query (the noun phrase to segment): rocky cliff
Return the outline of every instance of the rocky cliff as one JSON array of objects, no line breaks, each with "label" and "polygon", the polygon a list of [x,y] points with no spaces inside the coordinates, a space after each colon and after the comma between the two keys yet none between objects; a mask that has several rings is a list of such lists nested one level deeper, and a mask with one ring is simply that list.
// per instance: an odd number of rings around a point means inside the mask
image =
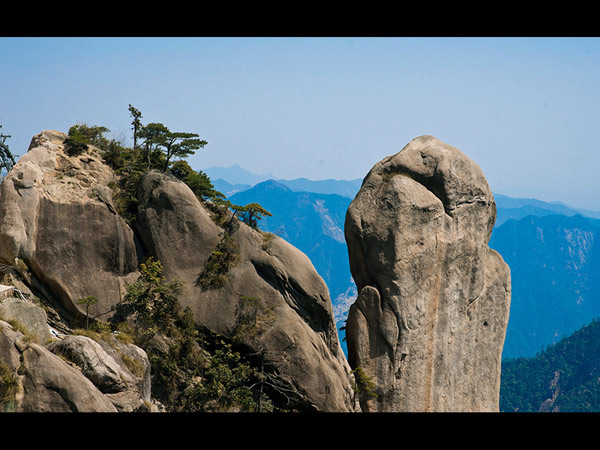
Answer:
[{"label": "rocky cliff", "polygon": [[34,137],[28,150],[4,179],[0,188],[0,260],[5,266],[12,267],[28,285],[53,297],[68,314],[78,316],[84,308],[76,303],[79,298],[92,295],[100,301],[92,307],[91,315],[110,310],[119,300],[125,284],[137,276],[138,261],[133,232],[112,208],[110,184],[115,182],[115,175],[103,161],[98,151],[93,149],[78,156],[68,156],[64,150],[65,133],[47,130]]},{"label": "rocky cliff", "polygon": [[413,140],[397,154],[387,157],[373,167],[364,180],[361,188],[348,209],[345,226],[351,269],[359,294],[349,313],[346,330],[350,365],[359,368],[374,382],[376,395],[362,395],[361,406],[364,411],[498,411],[501,355],[508,320],[510,303],[510,271],[500,255],[488,246],[496,215],[493,195],[479,166],[458,150],[430,136],[423,136]]},{"label": "rocky cliff", "polygon": [[[0,192],[0,259],[5,277],[3,283],[18,286],[29,298],[40,297],[53,306],[48,322],[68,336],[73,324],[81,324],[87,313],[80,299],[91,295],[99,301],[90,306],[89,315],[106,320],[121,301],[126,289],[139,276],[138,265],[150,255],[161,261],[167,279],[179,279],[184,283],[180,302],[192,311],[197,326],[236,341],[248,354],[261,355],[261,367],[276,375],[286,401],[294,409],[321,411],[352,411],[353,405],[350,370],[339,344],[327,287],[305,255],[280,238],[260,232],[231,217],[215,221],[214,213],[193,194],[186,184],[166,174],[150,170],[142,177],[138,193],[139,205],[135,220],[130,225],[118,215],[112,201],[117,176],[104,162],[100,151],[91,146],[82,154],[70,155],[65,152],[65,133],[47,130],[32,138],[30,149],[3,180]],[[16,410],[131,410],[114,398],[128,383],[86,373],[85,356],[101,351],[92,344],[84,351],[79,342],[22,345],[16,330],[2,322],[4,348],[0,361],[18,374],[20,387]],[[56,368],[63,360],[46,356],[59,354],[77,366],[90,388],[86,395],[102,393],[104,400],[85,401],[85,407],[62,394],[60,403],[46,401],[55,394],[38,392],[42,384],[55,392],[66,392],[58,380],[42,382],[43,377],[51,376],[73,386]],[[255,322],[251,332],[243,332],[244,319],[250,310],[260,320],[260,327]],[[229,258],[226,265],[220,265],[223,254]]]},{"label": "rocky cliff", "polygon": [[[211,219],[209,211],[201,205],[183,182],[153,170],[144,176],[140,185],[140,202],[137,226],[141,242],[148,253],[156,256],[164,265],[167,278],[179,277],[185,284],[180,302],[192,310],[199,324],[225,336],[240,337],[243,344],[263,355],[266,364],[275,368],[287,385],[291,396],[307,408],[322,411],[352,411],[352,391],[349,384],[349,367],[339,343],[327,286],[304,254],[281,238],[260,232],[234,219],[228,219],[220,226]],[[249,312],[262,324],[251,333],[237,334],[243,318]]]}]

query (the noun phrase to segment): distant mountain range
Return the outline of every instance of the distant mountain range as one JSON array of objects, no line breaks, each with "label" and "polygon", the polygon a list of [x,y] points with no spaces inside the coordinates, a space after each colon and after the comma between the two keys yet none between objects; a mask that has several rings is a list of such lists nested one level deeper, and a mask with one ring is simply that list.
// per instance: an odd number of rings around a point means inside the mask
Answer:
[{"label": "distant mountain range", "polygon": [[600,212],[575,208],[560,202],[547,202],[531,198],[514,198],[495,193],[494,196],[498,211],[497,218],[495,226],[498,226],[510,219],[519,219],[529,215],[540,216],[555,214],[569,216],[573,216],[578,214],[595,219],[600,219]]},{"label": "distant mountain range", "polygon": [[[228,168],[216,167],[211,167],[203,170],[209,177],[217,190],[228,196],[250,189],[258,183],[269,180],[274,180],[286,186],[293,191],[298,192],[302,191],[326,194],[336,194],[353,199],[360,188],[363,179],[345,180],[328,179],[324,180],[310,180],[306,178],[299,178],[290,180],[280,179],[271,174],[257,175],[244,169],[237,164]],[[548,202],[532,198],[515,198],[495,193],[495,199],[498,209],[498,214],[495,226],[499,226],[510,219],[519,219],[529,215],[540,216],[552,214],[571,216],[579,214],[591,218],[600,219],[600,211],[595,211],[577,208],[558,202]]]},{"label": "distant mountain range", "polygon": [[215,188],[224,194],[228,197],[235,194],[249,189],[258,183],[270,180],[274,180],[286,186],[291,190],[297,192],[309,192],[325,194],[336,194],[353,199],[362,184],[362,179],[348,180],[337,180],[333,179],[321,180],[311,180],[304,178],[299,178],[291,180],[278,179],[272,175],[256,175],[242,168],[238,164],[229,168],[211,167],[203,170],[210,178]]},{"label": "distant mountain range", "polygon": [[[554,343],[600,316],[600,212],[582,210],[560,203],[494,194],[497,206],[497,222],[489,245],[500,253],[511,268],[512,288],[511,314],[503,354],[505,358],[534,355],[544,347]],[[208,174],[216,189],[228,196],[235,204],[259,203],[274,215],[263,218],[259,225],[261,229],[276,233],[306,254],[329,287],[338,326],[344,325],[348,309],[357,294],[350,274],[347,250],[343,233],[346,210],[361,186],[362,180],[277,180],[270,175],[255,175],[236,165],[231,168],[210,168],[202,171]],[[342,330],[339,338],[345,337]]]},{"label": "distant mountain range", "polygon": [[258,175],[244,169],[237,164],[227,168],[219,167],[211,167],[201,170],[210,177],[213,182],[218,179],[226,180],[230,183],[235,184],[252,186],[263,181],[277,178],[271,174]]},{"label": "distant mountain range", "polygon": [[545,346],[555,343],[600,315],[600,229],[597,219],[590,219],[582,216],[546,215],[540,217],[531,215],[518,220],[510,220],[494,229],[489,245],[498,251],[511,269],[512,294],[510,315],[503,353],[504,357],[533,356]]}]

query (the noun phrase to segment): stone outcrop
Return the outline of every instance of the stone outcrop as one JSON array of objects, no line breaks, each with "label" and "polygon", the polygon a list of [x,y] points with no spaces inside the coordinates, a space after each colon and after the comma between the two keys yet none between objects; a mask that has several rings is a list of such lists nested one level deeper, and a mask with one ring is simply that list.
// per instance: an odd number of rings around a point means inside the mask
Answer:
[{"label": "stone outcrop", "polygon": [[85,314],[85,307],[77,303],[80,298],[92,296],[98,299],[97,304],[91,306],[90,315],[108,312],[119,300],[127,282],[136,279],[138,264],[133,232],[112,207],[109,185],[115,181],[114,173],[102,160],[98,152],[93,150],[77,156],[68,156],[64,150],[65,133],[47,130],[33,137],[29,149],[2,181],[0,192],[0,262],[16,271],[28,284],[44,291],[55,298],[68,313],[76,317]]},{"label": "stone outcrop", "polygon": [[362,411],[498,411],[501,356],[510,308],[510,271],[500,255],[487,246],[497,214],[493,195],[479,166],[458,150],[430,136],[423,136],[413,140],[397,154],[387,157],[375,165],[365,178],[361,188],[348,209],[345,228],[352,274],[358,288],[358,298],[350,308],[346,330],[350,366],[362,368],[375,384],[377,397],[362,396]]},{"label": "stone outcrop", "polygon": [[[90,295],[99,300],[90,307],[89,316],[109,319],[112,310],[122,298],[128,283],[137,280],[139,263],[152,256],[161,261],[167,281],[183,280],[182,306],[192,309],[197,326],[229,338],[256,358],[262,357],[261,368],[277,377],[279,401],[301,410],[330,411],[351,411],[354,407],[350,370],[339,343],[327,287],[305,255],[282,239],[251,228],[233,217],[220,224],[215,223],[211,213],[182,181],[152,170],[144,176],[140,185],[137,219],[131,226],[118,215],[112,204],[112,188],[118,179],[93,146],[78,156],[70,156],[64,150],[65,133],[47,130],[33,138],[30,148],[3,180],[0,190],[0,270],[35,295],[50,301],[60,313],[85,323],[86,307],[78,301]],[[49,346],[34,344],[22,349],[20,356],[11,347],[10,368],[21,367],[32,379],[21,379],[22,390],[33,397],[18,402],[22,410],[135,410],[140,400],[148,400],[145,377],[132,377],[118,361],[118,354],[101,344],[77,336]],[[206,265],[223,253],[219,246],[226,242],[232,257],[232,264],[212,282],[213,275]],[[69,389],[88,385],[90,398],[80,405]],[[53,389],[66,395],[56,399]],[[79,381],[68,381],[76,372]],[[12,346],[19,340],[11,333]],[[56,384],[64,380],[68,387]],[[50,349],[70,362],[57,357]],[[62,370],[72,374],[60,376]],[[44,374],[53,380],[42,380]],[[17,364],[19,357],[26,362]]]},{"label": "stone outcrop", "polygon": [[[132,344],[119,343],[114,337],[110,342],[104,341],[100,344],[85,336],[68,336],[43,343],[38,341],[39,331],[33,333],[23,324],[31,320],[30,316],[38,317],[44,313],[40,307],[30,302],[10,298],[1,300],[0,306],[9,302],[9,308],[3,307],[0,312],[11,312],[10,323],[4,320],[4,315],[0,316],[0,367],[4,376],[0,382],[6,392],[13,381],[12,394],[0,399],[0,410],[20,412],[119,412],[150,411],[152,407],[150,395],[150,367],[147,356],[143,350]],[[17,310],[14,305],[18,303],[23,303]]]},{"label": "stone outcrop", "polygon": [[[264,355],[264,365],[279,374],[284,386],[281,392],[286,392],[293,404],[302,409],[322,411],[349,411],[353,409],[349,367],[339,343],[327,286],[304,254],[281,238],[262,233],[234,219],[227,219],[221,227],[211,220],[209,211],[199,202],[185,184],[172,177],[152,170],[143,177],[138,197],[140,201],[137,228],[143,246],[163,264],[166,278],[184,280],[184,291],[180,299],[182,305],[190,307],[199,325],[233,339],[249,313],[256,321],[255,326],[243,334],[242,344],[248,347],[250,353]],[[211,274],[220,277],[220,283],[199,283],[199,277],[207,275],[205,265],[210,257],[230,251],[232,263],[223,274]],[[229,239],[228,248],[216,248],[223,239]]]}]

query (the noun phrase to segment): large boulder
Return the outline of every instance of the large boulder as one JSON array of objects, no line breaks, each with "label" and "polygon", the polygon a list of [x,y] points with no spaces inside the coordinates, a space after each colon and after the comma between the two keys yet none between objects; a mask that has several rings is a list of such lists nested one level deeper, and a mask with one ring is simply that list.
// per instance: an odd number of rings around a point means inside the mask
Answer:
[{"label": "large boulder", "polygon": [[40,307],[32,302],[23,300],[15,297],[7,297],[5,298],[0,298],[0,317],[4,320],[11,320],[16,321],[24,327],[39,343],[44,344],[53,338],[48,325],[48,318],[46,312]]},{"label": "large boulder", "polygon": [[306,255],[279,237],[262,233],[231,217],[218,224],[185,184],[175,178],[152,170],[143,177],[138,196],[137,232],[148,254],[155,256],[164,266],[164,274],[168,280],[179,279],[185,283],[180,302],[191,309],[198,325],[236,341],[248,348],[249,353],[262,355],[264,368],[277,375],[282,384],[278,391],[295,408],[322,411],[352,411],[353,405],[349,366],[340,346],[327,287]]},{"label": "large boulder", "polygon": [[96,386],[77,369],[43,346],[34,342],[7,322],[0,320],[0,364],[5,378],[2,382],[16,387],[10,391],[14,393],[1,400],[0,408],[5,411],[30,412],[117,412],[116,407]]},{"label": "large boulder", "polygon": [[145,351],[133,344],[121,342],[113,335],[106,336],[97,342],[86,336],[76,335],[56,336],[50,333],[46,315],[43,309],[32,302],[13,297],[0,298],[0,371],[6,379],[0,379],[0,388],[11,378],[16,381],[18,395],[0,405],[0,410],[40,412],[87,412],[125,412],[154,410],[150,393],[150,363]]},{"label": "large boulder", "polygon": [[150,363],[145,351],[135,345],[122,343],[113,337],[97,342],[88,337],[81,335],[70,335],[56,341],[46,346],[51,352],[69,361],[79,368],[84,376],[90,380],[113,404],[119,412],[147,411],[151,403],[150,392]]},{"label": "large boulder", "polygon": [[0,263],[16,271],[30,286],[36,286],[52,296],[67,312],[76,317],[85,314],[85,307],[77,302],[82,297],[93,296],[99,301],[90,308],[90,315],[106,313],[119,301],[126,284],[137,276],[138,262],[133,231],[113,209],[110,185],[115,181],[115,175],[93,147],[78,156],[70,156],[63,150],[67,134],[47,129],[33,138],[29,149],[2,181],[0,192]]},{"label": "large boulder", "polygon": [[364,180],[361,188],[348,209],[345,226],[351,269],[358,291],[358,298],[350,308],[346,330],[350,366],[354,368],[361,367],[374,382],[377,396],[362,395],[361,406],[364,411],[498,411],[501,356],[510,309],[510,270],[500,255],[487,246],[496,216],[494,197],[480,167],[458,150],[430,136],[421,136],[413,140],[397,154],[387,157],[373,167]]}]

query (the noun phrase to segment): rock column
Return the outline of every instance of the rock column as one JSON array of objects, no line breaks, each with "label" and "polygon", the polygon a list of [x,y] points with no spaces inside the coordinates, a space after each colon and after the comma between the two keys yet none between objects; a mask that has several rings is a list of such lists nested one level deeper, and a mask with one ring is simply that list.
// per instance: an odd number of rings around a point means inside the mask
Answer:
[{"label": "rock column", "polygon": [[415,138],[400,152],[377,163],[364,179],[362,187],[348,209],[345,226],[351,269],[359,294],[349,313],[346,330],[350,365],[354,368],[360,367],[376,386],[375,395],[361,395],[362,411],[397,412],[430,411],[498,411],[501,357],[510,308],[510,270],[500,255],[487,246],[497,214],[492,192],[479,166],[458,150],[430,136]]}]

